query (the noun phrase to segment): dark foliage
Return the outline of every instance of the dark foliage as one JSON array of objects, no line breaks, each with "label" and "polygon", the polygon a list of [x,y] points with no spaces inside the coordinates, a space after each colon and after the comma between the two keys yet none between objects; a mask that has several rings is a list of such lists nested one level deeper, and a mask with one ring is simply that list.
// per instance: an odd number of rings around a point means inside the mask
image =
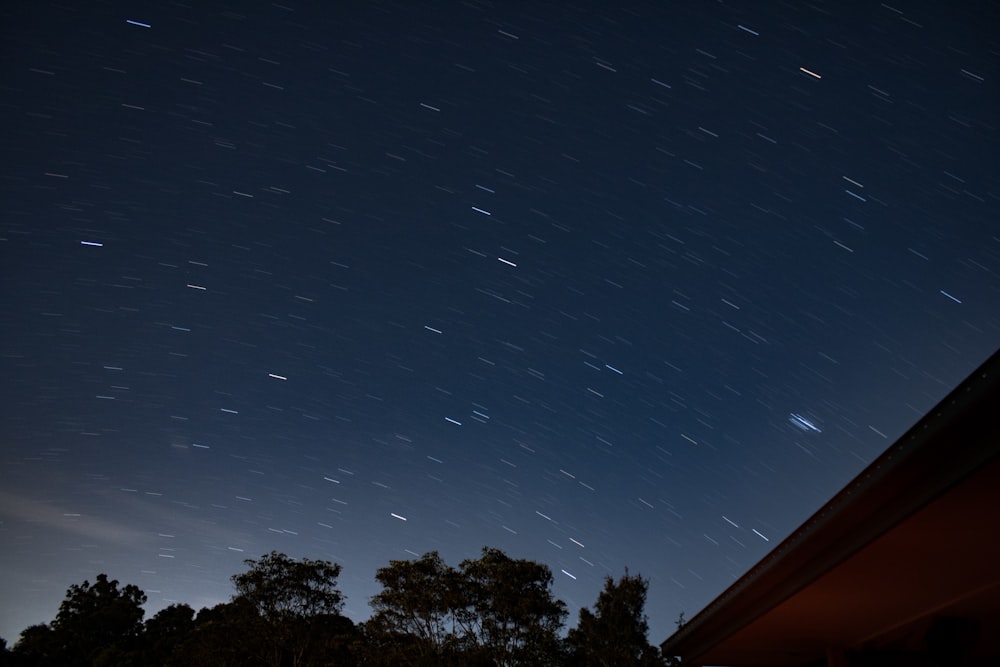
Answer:
[{"label": "dark foliage", "polygon": [[120,588],[117,580],[109,580],[106,574],[99,574],[93,584],[88,581],[70,586],[55,619],[48,625],[38,625],[27,628],[15,646],[14,654],[18,664],[29,665],[71,667],[86,667],[100,665],[136,665],[142,637],[143,605],[146,601],[146,594],[133,584]]},{"label": "dark foliage", "polygon": [[258,657],[264,650],[258,630],[259,617],[250,603],[241,598],[232,602],[220,604],[200,611],[197,616],[194,628],[186,640],[176,647],[167,665],[216,665],[220,667],[256,667],[266,664]]},{"label": "dark foliage", "polygon": [[544,564],[511,558],[500,550],[485,548],[480,557],[449,567],[434,551],[412,561],[393,561],[375,574],[383,590],[372,598],[373,618],[359,626],[341,615],[344,599],[336,584],[341,566],[323,560],[293,559],[276,551],[247,561],[248,570],[231,578],[237,590],[231,601],[197,612],[185,604],[170,605],[143,622],[144,592],[132,585],[122,587],[104,574],[69,588],[53,622],[27,627],[11,651],[0,643],[0,666],[53,667],[153,666],[274,667],[388,666],[437,667],[503,667],[519,665],[661,665],[658,652],[646,642],[646,620],[642,613],[648,582],[627,574],[616,583],[609,578],[593,610],[580,610],[580,624],[562,641],[559,636],[566,614],[565,604],[551,596],[552,574]]},{"label": "dark foliage", "polygon": [[377,572],[376,577],[384,589],[371,600],[375,614],[364,626],[369,645],[381,658],[400,665],[451,664],[543,665],[559,663],[560,647],[558,633],[566,613],[564,604],[551,596],[552,575],[546,566],[530,561],[512,559],[499,550],[486,548],[480,558],[463,561],[457,569],[446,565],[435,551],[416,560],[392,562]]},{"label": "dark foliage", "polygon": [[633,576],[626,572],[617,582],[608,576],[592,612],[587,608],[580,609],[578,626],[569,632],[567,639],[571,664],[606,667],[618,665],[634,665],[649,667],[664,665],[659,649],[648,642],[648,624],[644,612],[648,582],[639,575]]},{"label": "dark foliage", "polygon": [[340,565],[321,560],[302,559],[294,560],[279,552],[272,552],[257,560],[251,559],[245,561],[250,570],[232,577],[237,592],[234,601],[245,601],[256,613],[253,623],[256,637],[260,639],[258,657],[267,665],[278,667],[287,664],[293,667],[314,664],[320,635],[319,628],[327,624],[331,617],[339,617],[343,604],[343,596],[335,584],[341,570]]},{"label": "dark foliage", "polygon": [[171,663],[171,658],[178,649],[191,635],[196,627],[195,620],[195,611],[189,606],[185,604],[174,604],[162,610],[146,621],[144,625],[144,637],[142,655],[142,663],[146,665],[166,665]]}]

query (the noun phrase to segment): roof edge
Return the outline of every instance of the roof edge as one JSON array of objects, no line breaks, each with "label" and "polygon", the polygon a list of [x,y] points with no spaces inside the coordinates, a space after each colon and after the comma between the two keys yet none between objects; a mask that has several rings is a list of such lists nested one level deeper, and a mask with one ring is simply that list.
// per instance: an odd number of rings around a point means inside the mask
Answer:
[{"label": "roof edge", "polygon": [[1000,454],[1000,420],[992,414],[1000,410],[988,397],[1000,395],[1000,351],[996,352],[791,534],[707,606],[660,644],[664,654],[695,658],[785,600],[840,563]]}]

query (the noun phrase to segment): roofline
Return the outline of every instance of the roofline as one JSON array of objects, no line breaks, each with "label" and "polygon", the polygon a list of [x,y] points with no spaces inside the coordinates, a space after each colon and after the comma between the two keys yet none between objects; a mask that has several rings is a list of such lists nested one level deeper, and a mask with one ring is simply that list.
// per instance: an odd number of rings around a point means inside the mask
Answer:
[{"label": "roofline", "polygon": [[1000,351],[996,352],[822,507],[733,584],[661,644],[664,654],[693,658],[698,657],[821,576],[979,468],[1000,455],[1000,406],[994,401],[1000,393]]}]

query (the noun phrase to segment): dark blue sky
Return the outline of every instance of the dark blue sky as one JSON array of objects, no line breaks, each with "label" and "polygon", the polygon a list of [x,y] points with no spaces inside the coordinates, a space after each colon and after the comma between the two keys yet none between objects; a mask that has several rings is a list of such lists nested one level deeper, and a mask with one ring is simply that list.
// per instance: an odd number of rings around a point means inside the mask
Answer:
[{"label": "dark blue sky", "polygon": [[487,545],[548,563],[571,614],[595,601],[604,576],[636,571],[649,578],[651,640],[665,639],[681,610],[690,618],[804,520],[1000,345],[1000,230],[996,225],[998,69],[997,3],[820,3],[773,6],[700,2],[530,3],[361,2],[308,4],[88,3],[85,9],[42,2],[2,9],[2,260],[0,464],[0,635],[12,642],[26,625],[52,619],[67,587],[102,572],[146,590],[151,611],[178,600],[197,607],[227,600],[243,559],[274,550],[342,563],[348,616],[365,619],[377,567],[436,549],[453,565]]}]

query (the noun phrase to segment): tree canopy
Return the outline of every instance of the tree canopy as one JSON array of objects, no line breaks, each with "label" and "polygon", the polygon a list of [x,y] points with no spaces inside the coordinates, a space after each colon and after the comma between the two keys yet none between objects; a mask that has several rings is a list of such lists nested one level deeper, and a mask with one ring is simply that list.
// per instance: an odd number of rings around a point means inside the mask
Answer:
[{"label": "tree canopy", "polygon": [[374,615],[366,624],[369,636],[386,650],[395,649],[402,654],[408,654],[410,664],[444,660],[446,655],[455,649],[458,638],[462,633],[460,612],[463,605],[461,583],[457,572],[442,560],[437,552],[430,552],[416,560],[394,560],[376,572],[375,578],[384,589],[372,598],[371,603]]},{"label": "tree canopy", "polygon": [[233,602],[244,601],[257,613],[254,623],[257,638],[262,640],[258,652],[268,665],[280,667],[287,662],[296,667],[307,663],[306,657],[314,647],[315,637],[319,634],[314,626],[327,617],[339,615],[345,599],[336,584],[342,566],[323,560],[301,559],[295,560],[282,553],[273,551],[257,559],[245,560],[250,569],[232,577],[236,590]]},{"label": "tree canopy", "polygon": [[332,665],[510,667],[524,665],[660,665],[658,651],[646,642],[647,623],[642,611],[649,582],[627,573],[616,582],[609,578],[592,611],[582,608],[579,623],[564,640],[560,635],[567,612],[565,604],[552,596],[553,577],[547,565],[510,557],[499,549],[484,548],[480,555],[451,567],[434,551],[412,560],[395,560],[377,571],[376,579],[383,589],[370,600],[373,616],[359,627],[341,614],[345,600],[336,583],[342,567],[325,560],[295,559],[276,551],[245,562],[248,570],[231,577],[235,590],[231,601],[197,611],[185,604],[168,605],[143,623],[145,593],[134,585],[121,586],[105,574],[69,588],[53,622],[28,627],[10,651],[0,644],[0,663],[29,667],[177,666],[266,667],[324,667]]},{"label": "tree canopy", "polygon": [[430,552],[418,559],[393,561],[375,576],[384,589],[371,600],[375,614],[365,627],[370,637],[407,664],[440,664],[489,658],[489,663],[503,666],[545,664],[552,661],[559,652],[558,634],[566,614],[565,605],[551,595],[552,576],[547,566],[530,561],[513,559],[498,549],[484,548],[480,558],[464,560],[457,569],[444,563],[437,552]]},{"label": "tree canopy", "polygon": [[565,604],[551,596],[552,574],[548,567],[537,562],[511,558],[498,549],[484,548],[480,559],[462,561],[460,568],[465,587],[467,605],[465,610],[470,616],[470,638],[476,647],[488,651],[498,665],[536,665],[547,664],[554,660],[558,652],[558,633],[567,614]]},{"label": "tree canopy", "polygon": [[35,626],[26,632],[31,651],[42,660],[68,667],[112,663],[118,661],[116,657],[134,650],[142,633],[143,605],[147,599],[144,591],[131,584],[120,589],[118,580],[109,580],[107,574],[99,574],[93,584],[88,581],[70,586],[54,620],[47,626]]},{"label": "tree canopy", "polygon": [[567,635],[573,664],[606,667],[621,665],[633,665],[651,667],[665,664],[660,656],[659,649],[648,642],[648,623],[644,611],[649,582],[639,575],[630,575],[627,570],[618,581],[606,576],[604,588],[599,595],[593,612],[585,608],[580,609],[578,625]]},{"label": "tree canopy", "polygon": [[262,617],[272,620],[291,617],[303,618],[323,614],[339,614],[343,606],[343,596],[336,586],[336,581],[341,571],[341,565],[327,561],[306,559],[294,560],[282,553],[273,551],[257,559],[248,559],[244,561],[249,567],[248,571],[231,577],[236,589],[236,595],[250,602]]}]

